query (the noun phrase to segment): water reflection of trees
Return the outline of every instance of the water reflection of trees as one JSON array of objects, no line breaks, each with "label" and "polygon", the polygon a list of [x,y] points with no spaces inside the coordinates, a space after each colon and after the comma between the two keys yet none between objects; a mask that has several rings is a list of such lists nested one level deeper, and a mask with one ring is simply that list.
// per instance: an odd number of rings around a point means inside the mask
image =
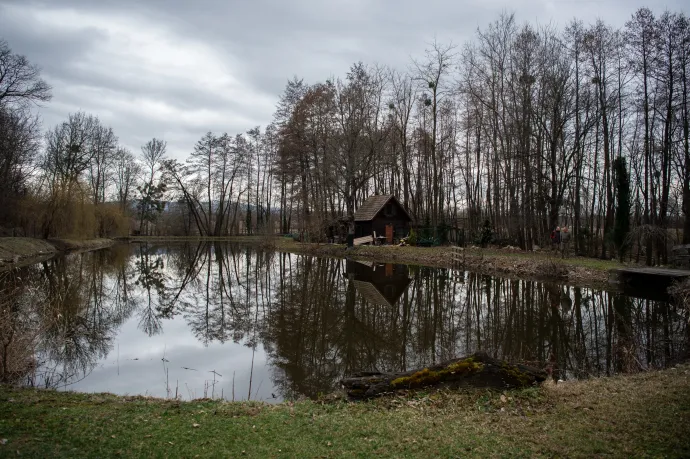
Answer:
[{"label": "water reflection of trees", "polygon": [[100,359],[112,351],[113,339],[122,323],[134,316],[144,334],[164,333],[164,319],[182,317],[198,340],[204,344],[232,341],[266,353],[273,370],[274,384],[286,398],[332,391],[343,374],[358,370],[398,371],[424,365],[483,349],[497,357],[552,367],[560,377],[582,377],[666,366],[688,350],[687,311],[661,303],[580,288],[497,278],[442,269],[354,265],[343,260],[258,251],[245,247],[201,243],[166,247],[151,245],[118,246],[109,250],[57,258],[21,271],[23,289],[14,307],[26,323],[39,322],[43,337],[37,353],[38,363],[28,382],[52,387],[68,384],[88,374]]},{"label": "water reflection of trees", "polygon": [[[26,345],[31,351],[32,363],[19,379],[31,385],[54,387],[65,385],[90,372],[97,361],[110,351],[116,330],[131,313],[135,305],[128,297],[123,271],[129,257],[129,249],[125,247],[106,251],[78,254],[57,258],[12,272],[13,279],[21,279],[20,287],[8,301],[13,305],[12,330],[25,336],[38,331]],[[6,275],[0,282],[8,280]]]},{"label": "water reflection of trees", "polygon": [[165,264],[161,250],[147,244],[140,244],[138,249],[134,264],[133,276],[135,287],[140,287],[139,295],[143,295],[143,300],[135,301],[141,306],[138,308],[139,328],[149,336],[156,335],[162,331],[162,318],[170,315],[168,308],[169,301],[167,297],[166,283],[169,279],[164,270]]},{"label": "water reflection of trees", "polygon": [[196,246],[184,246],[172,262],[174,279],[168,287],[169,295],[172,300],[167,306],[171,314],[182,314],[196,337],[205,344],[215,341],[225,342],[229,340],[236,342],[242,341],[251,346],[255,344],[257,325],[265,313],[269,300],[268,294],[271,277],[270,268],[272,254],[265,253],[257,254],[247,249],[236,248],[232,250],[223,245],[200,244]]},{"label": "water reflection of trees", "polygon": [[557,369],[568,370],[560,376],[582,376],[611,374],[617,372],[662,367],[679,358],[687,351],[688,333],[686,313],[673,306],[642,299],[635,299],[600,291],[548,284],[538,284],[524,281],[499,279],[470,275],[465,295],[467,308],[467,325],[466,348],[484,348],[501,357],[539,362],[550,362]]},{"label": "water reflection of trees", "polygon": [[128,251],[119,248],[113,250],[79,254],[55,259],[43,263],[40,274],[47,286],[45,308],[54,320],[50,321],[43,334],[44,339],[39,349],[42,371],[32,383],[49,386],[58,386],[71,383],[90,372],[98,360],[105,357],[112,348],[112,342],[118,328],[131,314],[137,304],[129,297],[126,266],[128,259]]},{"label": "water reflection of trees", "polygon": [[279,265],[279,283],[272,310],[266,321],[266,340],[272,343],[270,354],[277,369],[275,382],[288,397],[297,394],[314,394],[333,389],[338,377],[353,370],[402,370],[422,366],[482,349],[500,358],[523,361],[553,369],[559,378],[582,377],[663,367],[681,357],[688,350],[687,312],[671,305],[580,288],[497,278],[441,269],[415,268],[410,270],[411,282],[407,290],[392,308],[369,303],[342,274],[344,262],[340,260],[282,256]]}]

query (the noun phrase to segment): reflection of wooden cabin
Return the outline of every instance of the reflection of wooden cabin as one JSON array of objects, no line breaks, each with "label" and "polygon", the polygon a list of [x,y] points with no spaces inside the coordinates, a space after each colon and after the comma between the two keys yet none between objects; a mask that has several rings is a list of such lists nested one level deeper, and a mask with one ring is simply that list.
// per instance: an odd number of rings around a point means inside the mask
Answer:
[{"label": "reflection of wooden cabin", "polygon": [[347,261],[347,274],[354,283],[356,289],[366,301],[373,304],[393,306],[407,289],[410,282],[408,268],[406,265],[393,264],[377,264],[373,262],[369,262]]},{"label": "reflection of wooden cabin", "polygon": [[398,200],[392,195],[375,195],[368,198],[357,210],[355,214],[355,238],[372,235],[374,231],[379,236],[384,236],[388,238],[390,243],[392,238],[398,239],[404,237],[408,234],[410,225],[412,219],[406,210]]}]

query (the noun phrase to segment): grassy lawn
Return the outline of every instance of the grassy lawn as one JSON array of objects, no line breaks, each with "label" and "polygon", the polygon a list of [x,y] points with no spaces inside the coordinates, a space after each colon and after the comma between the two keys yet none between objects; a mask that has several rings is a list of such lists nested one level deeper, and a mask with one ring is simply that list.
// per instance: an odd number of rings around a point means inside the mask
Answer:
[{"label": "grassy lawn", "polygon": [[361,403],[323,403],[307,401],[275,405],[205,401],[181,402],[97,394],[81,394],[0,387],[0,456],[49,457],[474,457],[518,456],[575,457],[609,456],[618,457],[690,457],[690,366],[684,365],[666,371],[553,385],[516,392],[490,392],[440,393],[380,399]]}]

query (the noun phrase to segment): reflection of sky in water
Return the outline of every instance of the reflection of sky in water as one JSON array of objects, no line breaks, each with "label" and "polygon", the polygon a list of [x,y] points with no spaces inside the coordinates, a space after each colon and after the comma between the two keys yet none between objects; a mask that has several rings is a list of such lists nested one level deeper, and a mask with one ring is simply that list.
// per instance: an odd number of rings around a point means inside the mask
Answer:
[{"label": "reflection of sky in water", "polygon": [[[196,245],[162,247],[117,246],[109,250],[66,256],[23,270],[27,285],[24,318],[49,312],[64,319],[48,323],[44,354],[38,357],[47,370],[30,384],[83,391],[164,397],[178,395],[184,399],[215,396],[233,399],[233,371],[235,399],[275,400],[325,394],[338,389],[341,376],[356,371],[404,371],[483,350],[498,358],[554,368],[562,378],[582,378],[667,366],[686,352],[689,337],[687,311],[665,303],[583,288],[498,278],[461,271],[355,262],[339,259],[277,254],[239,247]],[[213,390],[213,369],[219,374]],[[170,392],[166,392],[166,370]]]},{"label": "reflection of sky in water", "polygon": [[[149,337],[138,328],[138,317],[132,316],[119,329],[113,341],[113,348],[107,357],[99,362],[90,374],[82,380],[66,388],[84,392],[108,392],[121,395],[148,395],[166,398],[166,376],[164,370],[163,355],[167,359],[168,379],[173,398],[175,394],[175,387],[179,384],[179,393],[184,399],[204,397],[204,385],[208,386],[207,396],[210,397],[214,370],[223,377],[216,376],[215,397],[222,395],[227,399],[232,399],[233,373],[235,371],[235,400],[247,399],[248,395],[253,349],[231,341],[226,343],[212,342],[205,347],[193,334],[182,315],[162,322],[163,333]],[[273,401],[272,393],[278,396],[278,392],[272,386],[270,372],[262,346],[258,345],[254,355],[251,400]],[[181,367],[191,368],[198,371],[186,370]]]}]

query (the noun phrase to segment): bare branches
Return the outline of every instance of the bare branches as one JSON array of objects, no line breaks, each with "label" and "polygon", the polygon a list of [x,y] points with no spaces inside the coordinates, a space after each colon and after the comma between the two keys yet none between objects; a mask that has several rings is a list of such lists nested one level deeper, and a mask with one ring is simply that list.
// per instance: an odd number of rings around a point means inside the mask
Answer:
[{"label": "bare branches", "polygon": [[[186,162],[166,161],[167,172],[161,171],[167,144],[155,138],[142,148],[143,181],[151,192],[165,174],[174,180],[173,192],[164,195],[171,220],[180,219],[174,231],[224,235],[228,232],[280,231],[318,240],[348,219],[352,230],[355,209],[371,194],[397,194],[418,224],[442,239],[448,226],[463,227],[476,234],[487,219],[495,229],[497,241],[527,249],[544,244],[555,225],[572,225],[577,253],[610,257],[621,251],[610,241],[619,201],[613,162],[624,156],[631,170],[632,227],[644,225],[668,230],[684,218],[684,239],[690,241],[690,147],[687,97],[690,25],[685,14],[667,13],[656,19],[649,9],[640,9],[621,30],[599,21],[588,25],[575,20],[564,29],[517,22],[513,14],[503,14],[477,31],[475,37],[462,47],[434,40],[404,74],[380,65],[353,64],[345,75],[310,84],[296,77],[288,81],[269,129],[256,128],[234,136],[209,133],[201,139]],[[105,201],[105,184],[117,178],[113,190],[124,209],[132,174],[124,164],[128,155],[114,155],[114,134],[106,129],[95,129],[97,141],[81,139],[82,123],[98,122],[76,114],[48,136],[44,177],[66,177],[65,182],[90,189],[92,203]],[[643,231],[634,256],[664,262],[668,242]]]},{"label": "bare branches", "polygon": [[127,210],[131,198],[132,198],[136,184],[142,172],[142,168],[140,164],[136,162],[133,154],[128,150],[124,148],[118,148],[115,154],[114,165],[114,175],[116,191],[115,190],[116,197],[123,211]]},{"label": "bare branches", "polygon": [[0,108],[7,107],[23,108],[31,104],[49,101],[51,97],[51,87],[40,76],[40,68],[30,63],[26,57],[12,52],[7,42],[0,38]]},{"label": "bare branches", "polygon": [[164,140],[153,138],[146,143],[145,145],[141,147],[141,156],[144,166],[149,172],[149,182],[154,180],[156,172],[160,170],[162,163],[166,158],[167,144]]}]

